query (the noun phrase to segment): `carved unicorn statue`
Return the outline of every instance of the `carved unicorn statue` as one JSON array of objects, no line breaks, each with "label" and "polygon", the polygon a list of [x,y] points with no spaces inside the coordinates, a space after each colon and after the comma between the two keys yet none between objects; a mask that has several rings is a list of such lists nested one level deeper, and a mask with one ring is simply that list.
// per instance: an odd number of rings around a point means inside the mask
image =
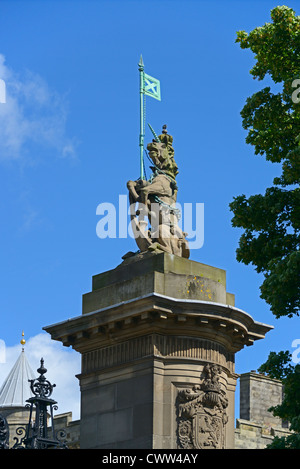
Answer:
[{"label": "carved unicorn statue", "polygon": [[164,251],[182,257],[188,258],[190,253],[188,243],[186,239],[187,234],[182,231],[178,224],[180,213],[176,206],[177,194],[178,190],[176,182],[176,177],[178,173],[178,168],[174,160],[173,137],[167,134],[166,126],[163,126],[162,134],[158,136],[153,132],[155,139],[146,146],[153,164],[150,168],[153,172],[151,177],[148,181],[140,179],[136,181],[128,181],[127,186],[129,193],[131,223],[134,236],[140,252],[153,251]]}]

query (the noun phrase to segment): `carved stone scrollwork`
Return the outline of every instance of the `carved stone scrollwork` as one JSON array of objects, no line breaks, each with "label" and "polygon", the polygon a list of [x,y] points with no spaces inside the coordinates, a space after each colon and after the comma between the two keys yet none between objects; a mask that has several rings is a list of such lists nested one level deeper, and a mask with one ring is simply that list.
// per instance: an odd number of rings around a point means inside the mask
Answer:
[{"label": "carved stone scrollwork", "polygon": [[207,364],[204,368],[205,379],[199,385],[179,391],[176,402],[178,423],[177,430],[178,444],[180,448],[187,449],[221,449],[225,447],[225,426],[228,420],[226,410],[228,403],[225,392],[221,388],[219,381],[219,376],[221,372],[221,367],[213,364]]}]

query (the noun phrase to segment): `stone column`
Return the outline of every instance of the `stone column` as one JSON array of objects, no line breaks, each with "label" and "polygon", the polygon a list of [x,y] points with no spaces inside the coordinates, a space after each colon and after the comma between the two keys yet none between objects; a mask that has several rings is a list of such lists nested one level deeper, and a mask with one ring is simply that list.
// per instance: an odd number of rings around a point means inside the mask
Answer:
[{"label": "stone column", "polygon": [[81,316],[45,328],[55,340],[60,340],[66,346],[71,346],[82,355],[82,369],[79,377],[81,392],[81,448],[128,448],[161,449],[184,448],[234,448],[234,396],[237,376],[234,369],[235,353],[246,345],[252,345],[255,340],[263,338],[271,326],[255,322],[249,315],[234,306],[234,296],[226,292],[226,275],[225,271],[166,253],[156,254],[148,253],[129,258],[115,269],[93,277],[92,291],[83,296],[83,310]]}]

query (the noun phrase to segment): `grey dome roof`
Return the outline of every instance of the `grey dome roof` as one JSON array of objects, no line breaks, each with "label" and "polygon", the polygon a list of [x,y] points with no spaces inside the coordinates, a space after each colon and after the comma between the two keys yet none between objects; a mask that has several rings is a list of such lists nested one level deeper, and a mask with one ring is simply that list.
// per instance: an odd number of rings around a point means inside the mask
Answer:
[{"label": "grey dome roof", "polygon": [[34,395],[31,393],[29,380],[36,378],[28,362],[27,358],[25,354],[24,349],[23,349],[12,369],[2,385],[0,389],[0,407],[7,407],[12,406],[21,407],[25,406],[27,399]]}]

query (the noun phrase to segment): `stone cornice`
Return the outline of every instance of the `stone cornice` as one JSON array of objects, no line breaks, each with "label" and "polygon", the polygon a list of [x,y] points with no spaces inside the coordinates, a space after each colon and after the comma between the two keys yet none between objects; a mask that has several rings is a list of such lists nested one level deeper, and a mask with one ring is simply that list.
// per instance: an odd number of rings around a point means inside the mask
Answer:
[{"label": "stone cornice", "polygon": [[264,338],[265,334],[274,327],[253,320],[251,316],[240,309],[229,305],[198,300],[177,299],[153,293],[107,307],[58,323],[42,328],[51,334],[52,339],[61,341],[66,346],[71,346],[76,350],[83,352],[92,348],[95,340],[95,347],[99,348],[99,341],[105,346],[114,343],[114,336],[122,340],[152,332],[168,334],[177,334],[195,337],[202,337],[212,340],[216,340],[224,345],[232,352],[238,351],[245,345],[250,345],[256,340]]}]

